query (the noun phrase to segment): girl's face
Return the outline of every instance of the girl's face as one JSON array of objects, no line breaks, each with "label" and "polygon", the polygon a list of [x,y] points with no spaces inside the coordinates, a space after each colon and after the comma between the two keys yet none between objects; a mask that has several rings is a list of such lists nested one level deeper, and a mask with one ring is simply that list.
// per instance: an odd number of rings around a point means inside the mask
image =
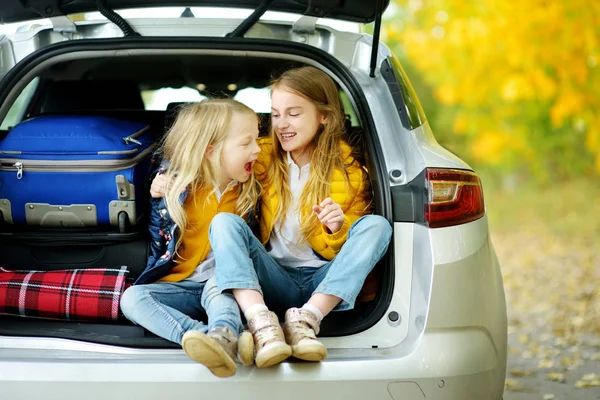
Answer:
[{"label": "girl's face", "polygon": [[312,142],[316,135],[320,125],[325,121],[325,117],[310,100],[292,92],[287,87],[278,87],[272,90],[272,125],[275,132],[284,151],[290,152],[293,160],[300,166],[306,165],[309,161],[313,150],[314,150]]},{"label": "girl's face", "polygon": [[221,156],[221,170],[222,176],[219,185],[224,186],[233,180],[241,182],[245,182],[251,177],[253,165],[257,158],[260,152],[260,148],[257,142],[259,132],[258,129],[258,121],[256,116],[248,113],[240,113],[234,112],[232,118],[230,125],[230,129],[223,144]]}]

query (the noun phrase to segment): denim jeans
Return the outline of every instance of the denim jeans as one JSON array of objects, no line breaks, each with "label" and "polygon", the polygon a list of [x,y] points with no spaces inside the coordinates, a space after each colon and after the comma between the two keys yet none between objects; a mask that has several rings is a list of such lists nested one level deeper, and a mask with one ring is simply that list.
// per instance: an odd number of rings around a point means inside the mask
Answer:
[{"label": "denim jeans", "polygon": [[[183,334],[189,330],[197,330],[205,333],[215,326],[225,326],[231,328],[235,333],[239,333],[243,329],[239,307],[231,294],[227,293],[221,293],[216,286],[216,280],[214,276],[205,282],[184,281],[178,282],[161,282],[132,286],[125,291],[121,299],[121,310],[128,319],[157,335],[176,343],[181,344]],[[208,316],[208,324],[199,321]]]},{"label": "denim jeans", "polygon": [[381,216],[369,215],[361,217],[350,228],[346,242],[335,258],[319,268],[309,267],[288,267],[282,266],[269,256],[264,246],[254,235],[243,219],[236,215],[228,213],[219,213],[213,218],[209,231],[209,237],[216,261],[216,276],[219,290],[226,291],[233,289],[251,289],[259,291],[263,296],[268,307],[277,312],[282,312],[291,307],[301,307],[315,293],[334,295],[342,300],[335,310],[351,310],[367,276],[386,251],[390,241],[392,230],[389,222]]}]

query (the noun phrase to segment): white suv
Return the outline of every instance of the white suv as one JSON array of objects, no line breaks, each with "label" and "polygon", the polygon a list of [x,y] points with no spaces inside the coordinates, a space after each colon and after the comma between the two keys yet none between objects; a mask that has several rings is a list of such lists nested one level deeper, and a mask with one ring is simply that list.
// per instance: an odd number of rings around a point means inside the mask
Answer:
[{"label": "white suv", "polygon": [[[173,118],[169,107],[154,111],[150,105],[160,93],[175,93],[171,106],[191,98],[176,95],[185,92],[200,96],[231,95],[251,105],[268,125],[269,115],[261,96],[271,76],[291,66],[312,65],[324,70],[336,81],[355,136],[365,147],[365,159],[373,186],[376,212],[387,218],[394,227],[392,246],[376,268],[377,294],[357,305],[354,311],[334,313],[324,321],[321,335],[330,355],[321,364],[287,361],[273,368],[240,367],[234,377],[222,380],[188,359],[180,348],[126,321],[110,324],[0,317],[0,399],[132,399],[195,398],[310,399],[501,399],[503,395],[507,352],[507,325],[505,299],[499,265],[490,240],[480,180],[467,164],[438,145],[400,63],[378,38],[381,16],[389,0],[243,0],[211,1],[109,0],[112,9],[168,5],[195,6],[199,8],[176,8],[176,17],[163,10],[157,18],[143,17],[144,10],[117,15],[100,0],[41,0],[25,2],[14,0],[0,3],[0,22],[7,23],[43,18],[50,23],[0,37],[0,137],[22,120],[49,113],[99,114],[138,120],[163,128]],[[144,270],[148,236],[143,228],[126,233],[106,231],[37,230],[5,223],[0,224],[0,266],[44,270],[127,264],[132,278]],[[333,28],[318,21],[322,17],[361,24],[375,21],[375,36]],[[74,22],[65,15],[98,10],[109,18]],[[202,18],[207,6],[232,7],[220,17]],[[295,20],[274,20],[263,14],[265,10],[296,14]],[[228,13],[243,7],[256,9],[247,18],[231,17]],[[0,213],[3,186],[0,181]]]}]

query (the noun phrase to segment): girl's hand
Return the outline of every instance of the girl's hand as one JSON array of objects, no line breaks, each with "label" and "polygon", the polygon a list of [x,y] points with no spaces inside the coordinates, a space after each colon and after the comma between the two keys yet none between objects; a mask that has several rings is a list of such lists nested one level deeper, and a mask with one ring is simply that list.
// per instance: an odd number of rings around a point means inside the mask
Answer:
[{"label": "girl's hand", "polygon": [[166,192],[166,187],[168,182],[167,177],[162,174],[157,174],[153,180],[151,185],[150,192],[151,196],[154,198],[159,198],[164,197],[164,196]]},{"label": "girl's hand", "polygon": [[328,228],[331,233],[335,233],[340,230],[343,224],[344,220],[344,213],[341,206],[328,197],[319,205],[313,205],[312,209],[316,213],[319,220],[323,224]]}]

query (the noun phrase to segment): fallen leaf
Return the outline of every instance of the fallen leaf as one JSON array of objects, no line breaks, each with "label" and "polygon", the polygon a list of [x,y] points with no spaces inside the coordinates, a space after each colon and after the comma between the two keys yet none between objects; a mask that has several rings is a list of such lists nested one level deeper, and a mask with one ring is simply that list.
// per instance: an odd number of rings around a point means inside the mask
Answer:
[{"label": "fallen leaf", "polygon": [[575,383],[575,387],[578,388],[579,388],[600,387],[600,380],[580,380]]},{"label": "fallen leaf", "polygon": [[[519,348],[513,347],[509,347],[509,353],[513,355],[517,355],[521,354],[521,350]],[[600,356],[600,353],[599,354]]]},{"label": "fallen leaf", "polygon": [[553,381],[559,382],[562,383],[566,383],[566,381],[564,373],[551,372],[553,373],[547,373],[547,379]]},{"label": "fallen leaf", "polygon": [[521,344],[525,344],[528,343],[529,339],[529,337],[528,336],[524,334],[519,334],[521,335],[518,335],[517,339]]},{"label": "fallen leaf", "polygon": [[520,392],[532,392],[536,391],[532,388],[523,386],[517,380],[511,379],[506,379],[505,382],[505,390],[507,391]]},{"label": "fallen leaf", "polygon": [[518,377],[528,377],[536,375],[534,370],[513,368],[510,371],[511,376]]},{"label": "fallen leaf", "polygon": [[505,390],[512,390],[515,388],[520,387],[520,386],[519,382],[513,379],[505,379]]},{"label": "fallen leaf", "polygon": [[533,358],[533,354],[529,351],[524,351],[521,356],[521,357],[525,359],[529,359]]}]

